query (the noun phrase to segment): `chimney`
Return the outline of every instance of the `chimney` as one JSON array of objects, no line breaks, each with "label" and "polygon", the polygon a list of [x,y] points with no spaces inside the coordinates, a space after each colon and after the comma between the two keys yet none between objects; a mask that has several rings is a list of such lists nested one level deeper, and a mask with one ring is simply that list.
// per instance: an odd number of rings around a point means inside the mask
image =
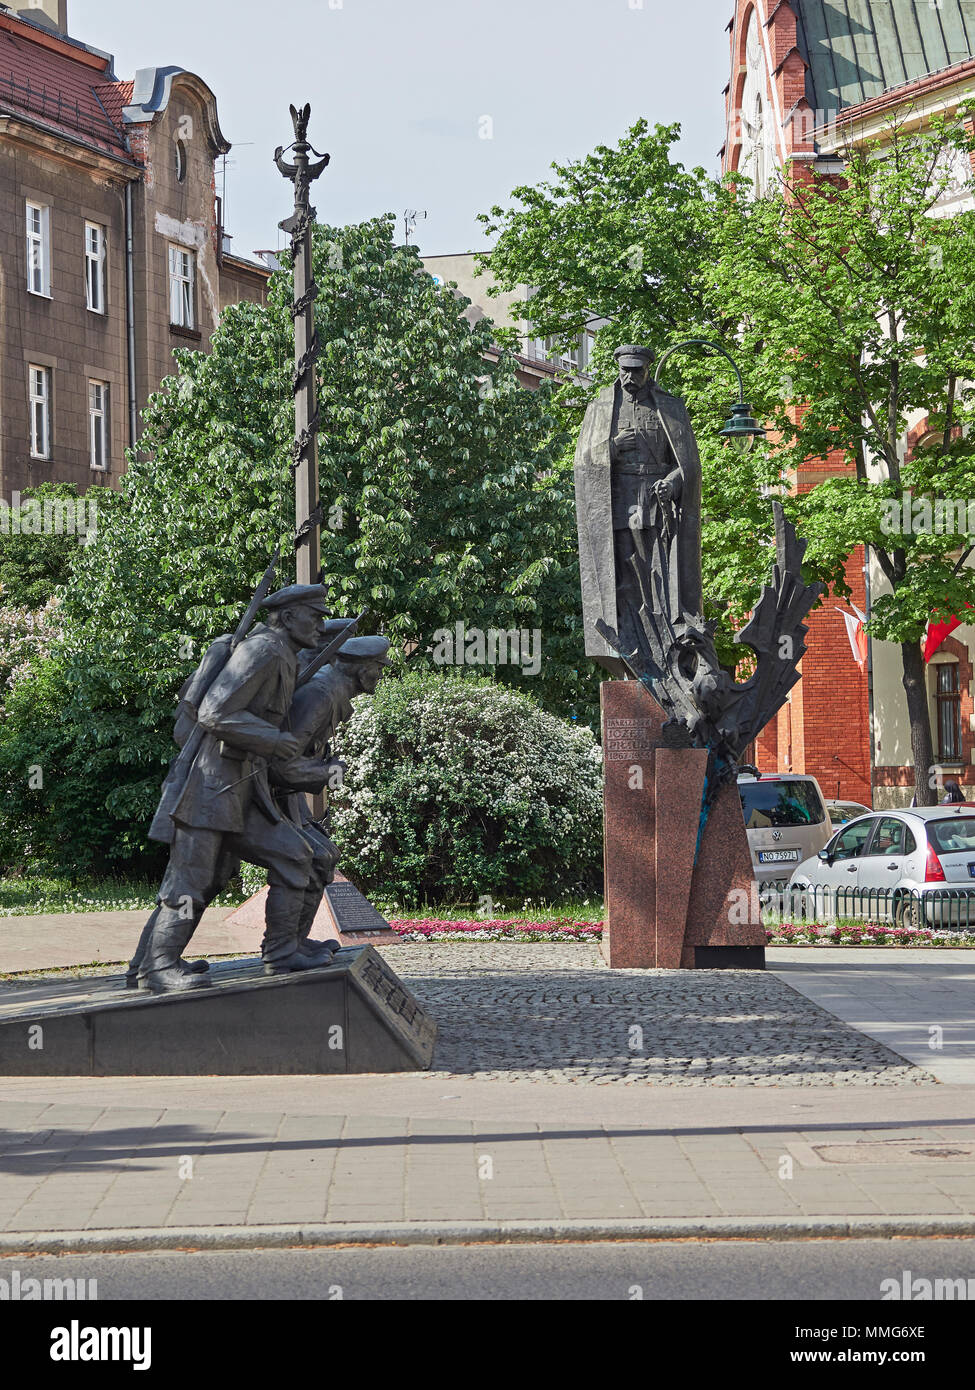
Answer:
[{"label": "chimney", "polygon": [[13,0],[11,7],[23,18],[63,35],[67,35],[67,0]]}]

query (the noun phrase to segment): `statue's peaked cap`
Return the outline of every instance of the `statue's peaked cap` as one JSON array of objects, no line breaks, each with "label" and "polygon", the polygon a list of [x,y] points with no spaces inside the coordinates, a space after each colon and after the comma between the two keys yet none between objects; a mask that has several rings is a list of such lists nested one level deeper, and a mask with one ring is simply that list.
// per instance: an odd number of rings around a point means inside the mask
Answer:
[{"label": "statue's peaked cap", "polygon": [[383,664],[388,664],[389,639],[382,636],[375,635],[350,638],[340,649],[338,655],[343,660],[358,660],[376,662]]},{"label": "statue's peaked cap", "polygon": [[323,614],[326,612],[326,592],[324,586],[316,584],[309,585],[295,584],[283,588],[271,594],[265,599],[263,607],[272,611],[298,605],[303,605]]},{"label": "statue's peaked cap", "polygon": [[617,348],[614,352],[614,358],[623,366],[647,366],[653,359],[653,354],[649,348],[637,345],[625,345]]}]

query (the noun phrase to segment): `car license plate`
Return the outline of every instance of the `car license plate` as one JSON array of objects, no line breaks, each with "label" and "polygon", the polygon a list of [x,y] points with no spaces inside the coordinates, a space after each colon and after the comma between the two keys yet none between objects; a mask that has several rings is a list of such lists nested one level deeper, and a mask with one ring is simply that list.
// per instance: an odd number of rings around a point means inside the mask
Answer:
[{"label": "car license plate", "polygon": [[968,862],[968,869],[970,877],[975,878],[975,862]]},{"label": "car license plate", "polygon": [[785,849],[781,850],[758,851],[758,863],[763,864],[791,862],[799,862],[799,851],[795,849]]}]

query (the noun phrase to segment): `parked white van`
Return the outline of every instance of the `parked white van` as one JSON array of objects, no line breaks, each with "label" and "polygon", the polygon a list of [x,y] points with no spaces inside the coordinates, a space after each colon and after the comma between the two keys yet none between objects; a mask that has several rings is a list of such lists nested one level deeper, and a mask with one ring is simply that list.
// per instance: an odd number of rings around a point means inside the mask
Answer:
[{"label": "parked white van", "polygon": [[761,774],[754,768],[742,767],[737,780],[755,877],[759,884],[785,883],[800,863],[817,855],[834,833],[819,784],[814,777],[796,774]]}]

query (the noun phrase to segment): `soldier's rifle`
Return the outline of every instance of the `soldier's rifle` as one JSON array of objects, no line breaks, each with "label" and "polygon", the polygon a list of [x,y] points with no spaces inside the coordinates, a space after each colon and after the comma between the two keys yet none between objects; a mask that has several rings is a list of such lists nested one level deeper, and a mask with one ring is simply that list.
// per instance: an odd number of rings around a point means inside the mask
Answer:
[{"label": "soldier's rifle", "polygon": [[295,690],[299,689],[313,677],[321,667],[327,663],[335,652],[352,636],[367,610],[363,610],[354,619],[350,619],[346,625],[329,644],[313,657],[298,676],[295,683]]}]

